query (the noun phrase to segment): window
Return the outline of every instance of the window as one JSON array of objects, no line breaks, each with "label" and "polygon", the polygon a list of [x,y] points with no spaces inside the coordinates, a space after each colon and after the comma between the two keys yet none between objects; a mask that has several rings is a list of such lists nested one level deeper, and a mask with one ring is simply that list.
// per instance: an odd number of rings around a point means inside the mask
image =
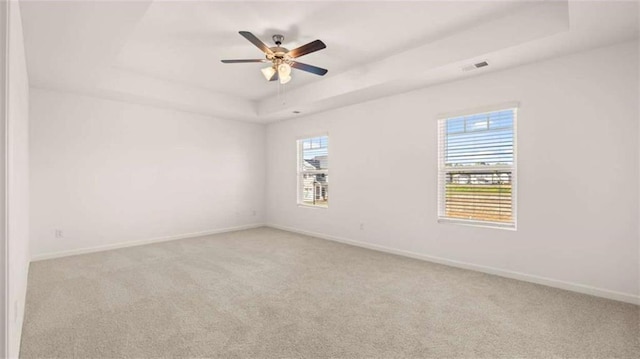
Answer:
[{"label": "window", "polygon": [[298,153],[298,204],[302,205],[328,208],[328,187],[329,183],[328,170],[328,136],[320,136],[297,141]]},{"label": "window", "polygon": [[441,119],[439,121],[439,220],[445,222],[455,222],[509,228],[515,228],[516,220],[515,202],[516,178],[515,128],[517,109],[513,108],[498,111]]}]

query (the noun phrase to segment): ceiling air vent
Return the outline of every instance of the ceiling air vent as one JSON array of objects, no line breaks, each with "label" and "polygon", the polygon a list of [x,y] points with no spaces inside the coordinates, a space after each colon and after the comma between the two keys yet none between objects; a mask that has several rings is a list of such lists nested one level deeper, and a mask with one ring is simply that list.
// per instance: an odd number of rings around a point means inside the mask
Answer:
[{"label": "ceiling air vent", "polygon": [[484,67],[488,66],[488,62],[487,61],[483,61],[470,65],[465,66],[461,69],[465,72],[475,70]]}]

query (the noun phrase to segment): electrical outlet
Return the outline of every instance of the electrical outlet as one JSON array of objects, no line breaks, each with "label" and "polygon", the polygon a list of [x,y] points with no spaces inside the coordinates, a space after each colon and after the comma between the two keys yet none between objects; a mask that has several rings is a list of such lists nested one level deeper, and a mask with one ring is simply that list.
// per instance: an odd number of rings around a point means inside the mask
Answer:
[{"label": "electrical outlet", "polygon": [[257,215],[257,211],[255,210],[253,210],[252,213],[253,216],[256,216]]},{"label": "electrical outlet", "polygon": [[55,237],[58,238],[62,238],[64,237],[64,233],[63,230],[59,229],[56,229],[55,232]]}]

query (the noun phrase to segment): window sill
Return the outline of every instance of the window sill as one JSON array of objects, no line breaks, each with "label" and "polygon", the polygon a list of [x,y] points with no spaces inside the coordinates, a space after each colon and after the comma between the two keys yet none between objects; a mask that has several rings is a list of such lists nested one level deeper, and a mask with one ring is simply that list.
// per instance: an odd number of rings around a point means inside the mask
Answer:
[{"label": "window sill", "polygon": [[298,203],[297,206],[300,208],[317,209],[328,209],[328,206],[312,205],[302,204]]},{"label": "window sill", "polygon": [[516,231],[516,223],[510,224],[506,223],[492,222],[479,221],[459,219],[447,218],[438,218],[438,223],[450,224],[454,224],[467,226],[476,227],[505,230]]}]

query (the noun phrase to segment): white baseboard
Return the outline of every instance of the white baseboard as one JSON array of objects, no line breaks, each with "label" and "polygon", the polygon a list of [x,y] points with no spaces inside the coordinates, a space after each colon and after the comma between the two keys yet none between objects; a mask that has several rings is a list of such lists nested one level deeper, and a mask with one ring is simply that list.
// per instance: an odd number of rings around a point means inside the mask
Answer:
[{"label": "white baseboard", "polygon": [[640,296],[628,293],[619,292],[576,283],[569,282],[518,272],[464,262],[412,252],[340,237],[273,224],[267,223],[266,226],[273,228],[338,242],[355,246],[431,262],[459,268],[472,270],[499,276],[571,291],[628,303],[640,305]]},{"label": "white baseboard", "polygon": [[256,228],[266,226],[262,223],[246,225],[198,232],[189,233],[178,235],[130,241],[98,246],[75,249],[55,252],[33,255],[32,261],[37,261],[58,258],[75,255],[104,251],[161,242],[183,239],[223,233]]}]

